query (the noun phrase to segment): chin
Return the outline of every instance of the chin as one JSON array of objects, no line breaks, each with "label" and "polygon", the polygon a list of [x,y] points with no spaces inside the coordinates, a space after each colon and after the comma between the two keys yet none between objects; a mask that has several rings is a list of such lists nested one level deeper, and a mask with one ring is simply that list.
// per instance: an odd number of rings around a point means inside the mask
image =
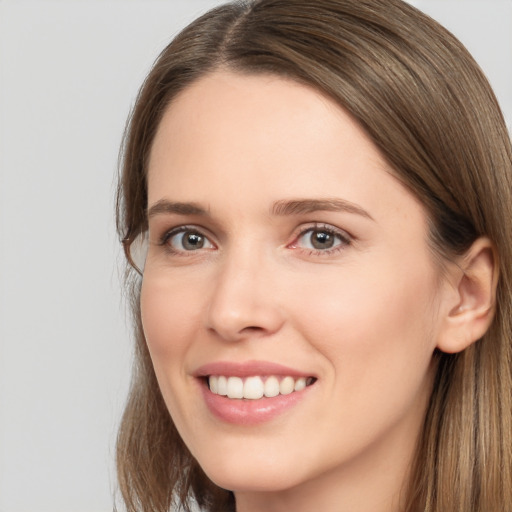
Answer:
[{"label": "chin", "polygon": [[285,468],[270,461],[265,464],[261,463],[255,464],[246,460],[234,463],[224,460],[201,466],[203,470],[211,481],[221,488],[236,492],[276,492],[285,490],[294,487],[302,482],[300,476],[291,471],[291,467]]}]

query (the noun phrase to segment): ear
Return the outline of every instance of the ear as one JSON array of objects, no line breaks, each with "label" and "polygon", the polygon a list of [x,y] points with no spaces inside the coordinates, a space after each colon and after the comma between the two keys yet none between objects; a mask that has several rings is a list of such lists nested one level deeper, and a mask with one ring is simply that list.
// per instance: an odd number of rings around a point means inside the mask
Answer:
[{"label": "ear", "polygon": [[450,275],[451,289],[447,303],[441,329],[438,340],[437,348],[443,352],[452,353],[460,352],[482,337],[488,329],[492,321],[495,311],[496,291],[498,279],[498,262],[495,247],[488,238],[483,237],[476,240],[465,254],[457,260],[456,264],[448,270]]}]

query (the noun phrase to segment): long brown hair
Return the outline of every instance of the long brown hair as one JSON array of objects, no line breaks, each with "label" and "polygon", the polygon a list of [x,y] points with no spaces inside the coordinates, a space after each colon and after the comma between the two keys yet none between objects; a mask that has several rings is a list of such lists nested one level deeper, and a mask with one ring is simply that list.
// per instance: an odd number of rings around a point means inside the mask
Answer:
[{"label": "long brown hair", "polygon": [[[180,91],[205,74],[221,67],[243,73],[271,73],[307,84],[330,96],[359,122],[407,188],[423,203],[429,214],[431,245],[440,260],[464,253],[478,236],[486,235],[494,242],[500,262],[496,314],[490,329],[483,338],[459,354],[436,353],[437,371],[433,392],[405,494],[406,512],[483,512],[511,510],[512,504],[512,280],[512,149],[500,108],[484,75],[462,44],[439,24],[401,0],[260,0],[232,3],[214,9],[191,24],[164,49],[140,90],[124,139],[117,206],[118,230],[129,256],[129,244],[146,228],[146,171],[151,144],[165,108]],[[130,269],[127,280],[135,324],[136,352],[132,385],[120,429],[117,447],[117,463],[120,489],[128,511],[165,512],[174,502],[188,509],[191,498],[208,512],[235,510],[233,495],[210,482],[180,439],[159,391],[141,326],[139,300],[140,276]]]}]

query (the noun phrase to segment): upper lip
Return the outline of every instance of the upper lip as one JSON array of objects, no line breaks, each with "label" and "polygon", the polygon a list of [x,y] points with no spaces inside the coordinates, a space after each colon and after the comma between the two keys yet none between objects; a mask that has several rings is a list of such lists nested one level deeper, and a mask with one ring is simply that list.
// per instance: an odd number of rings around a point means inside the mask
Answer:
[{"label": "upper lip", "polygon": [[218,361],[205,364],[196,369],[194,373],[195,377],[206,377],[211,375],[234,376],[239,377],[280,375],[281,376],[291,376],[296,378],[305,377],[313,377],[314,375],[273,362],[253,360],[255,361],[238,362],[222,361]]}]

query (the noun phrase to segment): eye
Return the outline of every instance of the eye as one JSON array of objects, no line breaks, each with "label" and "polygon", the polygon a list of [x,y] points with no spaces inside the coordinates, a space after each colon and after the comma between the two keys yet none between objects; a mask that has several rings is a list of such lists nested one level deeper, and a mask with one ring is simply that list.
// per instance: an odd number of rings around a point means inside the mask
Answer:
[{"label": "eye", "polygon": [[292,247],[297,248],[308,249],[317,252],[330,252],[332,251],[350,244],[350,239],[348,235],[331,227],[325,226],[316,226],[305,230],[300,233],[296,240],[292,245]]},{"label": "eye", "polygon": [[183,226],[167,233],[161,241],[162,245],[167,245],[172,252],[186,252],[197,251],[203,249],[212,249],[216,247],[213,244],[207,237],[197,230],[195,229]]}]

